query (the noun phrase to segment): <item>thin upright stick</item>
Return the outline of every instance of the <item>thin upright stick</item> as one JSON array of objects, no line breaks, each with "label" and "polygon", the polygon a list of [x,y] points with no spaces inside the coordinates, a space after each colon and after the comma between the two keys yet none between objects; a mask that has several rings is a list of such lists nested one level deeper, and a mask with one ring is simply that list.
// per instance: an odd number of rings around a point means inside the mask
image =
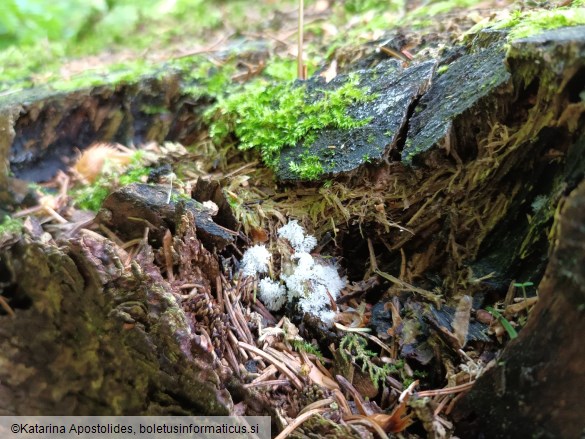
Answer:
[{"label": "thin upright stick", "polygon": [[298,74],[298,78],[302,80],[306,79],[305,76],[305,71],[303,61],[303,34],[304,22],[303,24],[304,18],[304,0],[299,0],[299,5],[298,28],[298,53],[297,58]]}]

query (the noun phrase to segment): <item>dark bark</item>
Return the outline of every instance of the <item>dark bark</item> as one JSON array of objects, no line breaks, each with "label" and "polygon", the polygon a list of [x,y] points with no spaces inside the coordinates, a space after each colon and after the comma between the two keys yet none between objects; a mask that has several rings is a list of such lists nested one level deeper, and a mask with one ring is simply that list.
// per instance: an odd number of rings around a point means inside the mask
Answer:
[{"label": "dark bark", "polygon": [[539,300],[520,336],[508,344],[495,366],[486,372],[457,406],[454,415],[457,422],[456,434],[465,437],[507,438],[512,437],[548,437],[579,438],[585,431],[585,420],[583,416],[583,386],[585,382],[585,351],[582,338],[585,328],[585,182],[581,184],[568,198],[560,215],[557,242],[544,278],[539,288]]},{"label": "dark bark", "polygon": [[[181,88],[181,75],[170,72],[161,78],[137,78],[134,82],[100,86],[68,92],[60,92],[41,89],[32,89],[0,100],[0,167],[9,162],[11,174],[18,179],[37,182],[50,180],[59,169],[65,169],[73,163],[78,149],[83,149],[95,142],[118,142],[125,145],[138,145],[151,141],[161,142],[165,140],[179,141],[187,145],[195,142],[202,128],[201,111],[210,101],[206,98],[193,98]],[[26,193],[7,179],[7,169],[0,168],[0,201],[21,203]]]}]

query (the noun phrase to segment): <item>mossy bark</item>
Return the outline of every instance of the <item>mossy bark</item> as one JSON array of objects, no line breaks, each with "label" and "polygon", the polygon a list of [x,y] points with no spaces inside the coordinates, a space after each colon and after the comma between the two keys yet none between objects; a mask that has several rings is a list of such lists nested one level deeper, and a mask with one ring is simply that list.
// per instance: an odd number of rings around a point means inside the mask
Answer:
[{"label": "mossy bark", "polygon": [[0,110],[0,205],[6,205],[13,199],[8,190],[9,185],[10,151],[15,134],[13,126],[14,124],[14,114],[19,110],[13,107],[12,109],[8,109]]},{"label": "mossy bark", "polygon": [[[202,109],[210,100],[205,98],[194,99],[181,88],[182,76],[171,72],[164,76],[139,78],[131,83],[120,83],[76,90],[67,93],[42,90],[33,90],[10,96],[10,100],[0,100],[0,112],[14,117],[3,118],[3,129],[15,134],[2,141],[7,144],[0,151],[5,150],[0,158],[9,159],[11,173],[17,178],[29,181],[46,181],[51,179],[58,169],[64,169],[73,163],[77,152],[96,142],[118,142],[125,145],[139,145],[151,141],[162,142],[166,140],[179,141],[187,145],[195,142],[202,128],[201,115]],[[0,178],[6,178],[6,172],[1,172]]]},{"label": "mossy bark", "polygon": [[580,437],[585,429],[585,420],[582,415],[582,391],[585,380],[585,352],[581,335],[585,333],[585,239],[585,183],[581,183],[569,196],[560,215],[555,248],[543,280],[539,288],[539,300],[531,315],[528,323],[517,339],[509,343],[495,366],[481,377],[470,392],[458,404],[455,411],[456,433],[462,437],[481,437],[499,438],[516,437],[563,438]]},{"label": "mossy bark", "polygon": [[61,247],[45,240],[45,235],[33,236],[29,233],[0,250],[0,278],[3,283],[3,295],[10,300],[16,316],[0,315],[0,415],[139,415],[200,414],[227,415],[231,409],[231,397],[220,381],[229,379],[229,374],[220,364],[210,348],[198,342],[175,295],[153,264],[149,247],[137,257],[131,267],[124,268],[119,253],[109,241],[91,233],[85,233]]}]

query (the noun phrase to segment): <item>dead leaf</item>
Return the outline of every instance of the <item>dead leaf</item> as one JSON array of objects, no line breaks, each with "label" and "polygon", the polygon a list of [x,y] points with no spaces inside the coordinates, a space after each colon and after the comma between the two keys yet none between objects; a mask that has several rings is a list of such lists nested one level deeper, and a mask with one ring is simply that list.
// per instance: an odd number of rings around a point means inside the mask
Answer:
[{"label": "dead leaf", "polygon": [[403,431],[410,426],[413,422],[411,414],[407,414],[407,406],[408,398],[406,398],[398,404],[390,414],[385,414],[381,413],[373,414],[367,417],[380,426],[385,432],[398,433]]},{"label": "dead leaf", "polygon": [[454,319],[452,323],[453,333],[459,344],[459,348],[463,348],[465,346],[468,333],[472,306],[472,300],[470,296],[464,295],[459,301],[455,313]]},{"label": "dead leaf", "polygon": [[327,83],[328,83],[337,76],[337,62],[338,61],[334,60],[329,67],[320,74],[320,76],[324,78],[326,82]]}]

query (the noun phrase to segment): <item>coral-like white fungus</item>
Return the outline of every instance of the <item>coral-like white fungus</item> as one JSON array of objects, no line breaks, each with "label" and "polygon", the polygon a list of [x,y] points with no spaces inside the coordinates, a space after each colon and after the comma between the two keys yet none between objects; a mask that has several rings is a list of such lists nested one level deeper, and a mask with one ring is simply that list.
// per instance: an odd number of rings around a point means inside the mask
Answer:
[{"label": "coral-like white fungus", "polygon": [[[266,277],[259,281],[259,297],[270,310],[279,310],[287,300],[299,299],[299,308],[304,312],[312,314],[318,317],[327,325],[331,325],[336,314],[330,309],[331,299],[336,300],[346,283],[339,275],[336,268],[321,261],[316,261],[309,253],[315,246],[317,241],[312,235],[305,236],[304,229],[294,220],[277,230],[279,237],[288,240],[295,252],[291,257],[292,269],[292,274],[281,273],[280,279],[284,284]],[[270,255],[264,246],[256,245],[245,252],[243,260],[243,271],[244,277],[266,272]]]},{"label": "coral-like white fungus", "polygon": [[285,286],[269,278],[264,278],[260,280],[258,287],[259,297],[269,310],[275,311],[281,308],[286,301],[286,290]]},{"label": "coral-like white fungus", "polygon": [[257,245],[250,248],[244,253],[242,261],[242,270],[243,276],[253,276],[259,273],[264,273],[268,271],[268,262],[271,255],[263,245]]},{"label": "coral-like white fungus", "polygon": [[284,226],[278,229],[278,237],[288,240],[291,245],[296,252],[309,252],[317,245],[317,241],[315,237],[311,235],[305,236],[304,229],[300,226],[296,220],[291,220]]},{"label": "coral-like white fungus", "polygon": [[299,297],[299,306],[304,311],[320,317],[324,322],[327,315],[327,323],[331,324],[331,318],[334,314],[329,313],[331,301],[330,296],[335,300],[338,298],[341,291],[345,286],[345,281],[341,279],[337,271],[333,266],[323,265],[318,263],[314,263],[309,271],[302,270],[299,265],[291,276],[287,276],[285,280],[286,284],[289,289],[289,299],[295,297]]}]

